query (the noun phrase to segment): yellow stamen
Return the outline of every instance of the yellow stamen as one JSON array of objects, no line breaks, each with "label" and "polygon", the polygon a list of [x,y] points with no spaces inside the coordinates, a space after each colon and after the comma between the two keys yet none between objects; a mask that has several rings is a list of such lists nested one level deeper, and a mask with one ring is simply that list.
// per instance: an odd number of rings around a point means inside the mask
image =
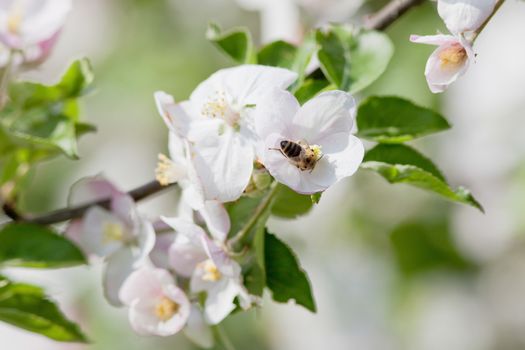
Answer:
[{"label": "yellow stamen", "polygon": [[11,7],[9,11],[8,17],[7,20],[7,27],[8,31],[12,34],[18,34],[20,29],[20,26],[22,22],[23,18],[23,10],[22,1],[15,1]]},{"label": "yellow stamen", "polygon": [[322,157],[323,153],[322,152],[322,147],[318,145],[310,145],[310,147],[313,152],[315,156],[315,160],[317,161],[318,160]]},{"label": "yellow stamen", "polygon": [[122,241],[124,237],[124,232],[123,228],[120,224],[112,222],[106,222],[103,227],[103,241],[105,244],[110,243],[116,241]]},{"label": "yellow stamen", "polygon": [[467,54],[465,49],[460,45],[454,45],[445,49],[439,53],[439,57],[441,64],[441,68],[444,69],[451,68],[455,68],[460,65],[464,63],[467,58]]},{"label": "yellow stamen", "polygon": [[159,320],[164,321],[166,321],[173,317],[179,310],[180,309],[180,305],[172,300],[167,298],[168,297],[163,297],[156,303],[155,308],[155,314]]},{"label": "yellow stamen", "polygon": [[202,275],[202,280],[206,281],[215,282],[221,279],[222,275],[212,260],[209,259],[201,263],[197,266],[200,268],[205,272],[203,276]]},{"label": "yellow stamen", "polygon": [[220,118],[224,120],[227,124],[236,129],[239,127],[238,123],[240,118],[240,114],[232,108],[226,100],[224,92],[220,91],[217,91],[214,98],[212,98],[206,103],[204,105],[201,111],[202,114],[210,118]]},{"label": "yellow stamen", "polygon": [[176,182],[173,173],[173,163],[167,156],[163,154],[158,154],[158,164],[155,170],[156,179],[162,186],[166,186],[172,183]]}]

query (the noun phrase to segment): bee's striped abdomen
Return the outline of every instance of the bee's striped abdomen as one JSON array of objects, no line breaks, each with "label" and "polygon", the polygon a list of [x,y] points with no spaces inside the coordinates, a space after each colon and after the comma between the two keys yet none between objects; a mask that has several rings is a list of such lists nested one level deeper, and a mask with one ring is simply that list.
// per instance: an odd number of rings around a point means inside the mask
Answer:
[{"label": "bee's striped abdomen", "polygon": [[281,151],[288,157],[291,158],[297,157],[301,154],[302,148],[300,144],[290,141],[289,141],[284,140],[280,142]]}]

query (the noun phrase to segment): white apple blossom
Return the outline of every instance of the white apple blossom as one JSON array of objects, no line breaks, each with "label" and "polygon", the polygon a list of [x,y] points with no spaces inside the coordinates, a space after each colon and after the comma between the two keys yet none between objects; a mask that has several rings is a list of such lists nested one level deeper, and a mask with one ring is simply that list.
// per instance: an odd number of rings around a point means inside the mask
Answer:
[{"label": "white apple blossom", "polygon": [[[321,93],[301,106],[292,94],[286,91],[274,89],[268,95],[254,115],[256,128],[261,140],[257,151],[261,161],[275,179],[300,193],[309,194],[323,191],[338,181],[353,174],[358,168],[364,156],[364,148],[362,143],[358,138],[351,134],[355,113],[355,101],[350,94],[340,91],[333,91]],[[286,157],[281,150],[282,141],[303,142],[316,154],[316,164],[313,170],[302,170]]]},{"label": "white apple blossom", "polygon": [[198,211],[205,221],[210,232],[218,235],[222,233],[227,234],[230,227],[230,221],[227,213],[222,203],[212,198],[206,185],[201,178],[207,179],[211,176],[201,176],[206,170],[204,169],[198,174],[194,164],[193,148],[187,140],[182,137],[181,129],[187,127],[190,121],[186,119],[182,120],[180,126],[174,127],[175,123],[181,121],[174,119],[176,116],[185,115],[183,111],[175,112],[181,108],[175,104],[173,97],[163,92],[156,92],[154,96],[158,110],[169,128],[169,158],[163,155],[159,155],[159,164],[156,170],[156,177],[159,182],[164,185],[176,182],[182,188],[182,203],[186,203],[193,210]]},{"label": "white apple blossom", "polygon": [[48,56],[58,37],[60,31],[72,6],[72,0],[2,0],[0,3],[0,40],[7,48],[15,51],[21,55],[21,61],[28,63],[36,63],[42,61]]},{"label": "white apple blossom", "polygon": [[410,40],[415,43],[420,43],[424,44],[437,45],[438,47],[430,56],[426,64],[425,74],[430,90],[434,93],[440,93],[446,90],[447,87],[454,82],[467,71],[468,67],[475,57],[473,50],[470,43],[462,37],[458,37],[440,34],[431,36],[423,36],[411,35]]},{"label": "white apple blossom", "polygon": [[244,65],[217,71],[195,89],[188,100],[163,111],[163,115],[171,129],[182,135],[194,145],[191,156],[197,173],[205,189],[207,198],[225,202],[238,199],[248,184],[253,169],[254,149],[257,139],[254,128],[252,113],[259,108],[262,97],[273,88],[285,89],[296,80],[297,74],[286,69],[256,65]]},{"label": "white apple blossom", "polygon": [[155,233],[151,223],[140,216],[136,209],[133,199],[125,193],[119,190],[106,180],[99,177],[82,179],[74,185],[71,191],[70,202],[77,204],[94,200],[109,199],[109,209],[95,206],[89,208],[82,219],[74,220],[69,226],[66,234],[77,243],[82,250],[89,255],[93,255],[104,258],[106,262],[103,279],[104,292],[107,299],[110,303],[116,306],[120,305],[118,294],[120,287],[129,274],[145,262],[155,243]]},{"label": "white apple blossom", "polygon": [[142,335],[148,335],[169,336],[177,333],[185,326],[190,316],[191,309],[191,305],[184,291],[176,286],[173,276],[166,270],[149,267],[142,267],[131,274],[125,281],[119,293],[120,298],[123,304],[129,307],[129,318],[132,328],[138,333]]},{"label": "white apple blossom", "polygon": [[455,34],[459,34],[476,31],[486,20],[491,15],[494,10],[497,0],[438,0],[438,13],[451,33]]},{"label": "white apple blossom", "polygon": [[242,277],[240,265],[230,258],[224,246],[224,242],[210,239],[202,228],[190,221],[178,218],[162,218],[165,222],[175,229],[177,236],[170,250],[170,264],[178,274],[184,277],[190,277],[190,289],[193,293],[206,292],[207,296],[204,307],[204,314],[206,321],[210,324],[216,324],[220,322],[234,310],[236,306],[234,300],[238,297],[242,308],[249,308],[252,302],[251,298],[242,283]]}]

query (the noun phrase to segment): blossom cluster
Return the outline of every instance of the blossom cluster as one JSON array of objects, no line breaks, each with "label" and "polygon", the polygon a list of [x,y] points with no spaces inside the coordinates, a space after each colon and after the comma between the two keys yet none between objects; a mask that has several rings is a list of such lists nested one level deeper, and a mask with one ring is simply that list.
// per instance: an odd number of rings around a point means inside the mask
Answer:
[{"label": "blossom cluster", "polygon": [[[176,103],[173,97],[164,92],[155,92],[154,97],[158,110],[169,130],[169,157],[161,154],[155,176],[162,185],[177,183],[182,192],[177,217],[161,217],[161,221],[152,224],[138,214],[131,197],[100,177],[82,180],[73,187],[71,201],[78,203],[83,194],[85,200],[111,198],[106,208],[96,206],[89,209],[83,218],[71,223],[67,233],[87,254],[104,258],[106,265],[103,280],[107,299],[112,305],[129,307],[129,318],[132,326],[138,333],[165,336],[174,334],[183,329],[189,337],[207,346],[211,334],[207,326],[217,324],[237,308],[247,309],[259,303],[258,297],[250,295],[243,283],[242,268],[229,238],[230,218],[223,204],[250,194],[254,177],[264,174],[302,194],[312,194],[323,191],[356,171],[364,156],[364,146],[352,133],[356,106],[352,95],[342,91],[332,91],[321,93],[301,106],[293,94],[286,90],[297,78],[297,74],[287,69],[256,65],[243,65],[219,70],[198,86],[187,101]],[[154,226],[165,232],[155,235]]]},{"label": "blossom cluster", "polygon": [[498,0],[438,0],[438,12],[451,34],[440,34],[428,36],[413,35],[409,38],[412,42],[439,46],[428,59],[425,70],[425,74],[430,90],[434,93],[441,93],[467,71],[475,56],[472,46],[474,41],[479,33],[477,32],[493,12]]}]

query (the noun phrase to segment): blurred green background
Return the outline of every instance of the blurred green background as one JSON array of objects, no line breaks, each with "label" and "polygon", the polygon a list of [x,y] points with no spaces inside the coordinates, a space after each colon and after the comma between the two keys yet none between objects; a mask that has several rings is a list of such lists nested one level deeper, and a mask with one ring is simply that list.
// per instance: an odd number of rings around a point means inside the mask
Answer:
[{"label": "blurred green background", "polygon": [[[375,94],[401,96],[442,112],[454,126],[452,130],[414,143],[437,162],[453,184],[466,184],[487,209],[485,214],[403,185],[389,186],[380,176],[364,171],[330,189],[310,215],[294,221],[271,219],[270,228],[297,251],[304,268],[309,272],[319,311],[314,315],[297,306],[276,304],[266,297],[262,309],[232,316],[223,323],[225,331],[237,349],[462,349],[525,349],[525,246],[523,238],[525,201],[525,117],[525,63],[525,5],[509,0],[476,42],[477,62],[463,78],[442,96],[429,93],[422,71],[433,48],[408,42],[409,34],[432,34],[445,29],[431,0],[403,17],[387,30],[397,50],[384,76],[357,98]],[[155,108],[152,92],[163,89],[183,101],[196,85],[216,70],[233,64],[204,39],[207,23],[212,20],[227,28],[240,25],[249,27],[258,44],[279,35],[296,42],[309,27],[332,21],[355,22],[383,5],[385,1],[335,0],[89,0],[77,0],[56,50],[46,64],[26,77],[49,82],[55,80],[71,60],[84,55],[92,59],[96,80],[96,91],[84,100],[84,119],[98,126],[98,133],[84,137],[80,143],[81,161],[71,161],[61,158],[40,165],[23,202],[24,211],[41,212],[65,205],[69,187],[77,178],[102,173],[126,190],[153,179],[157,153],[166,151],[167,131]],[[102,298],[99,262],[90,267],[51,272],[10,270],[14,278],[44,285],[71,317],[79,321],[93,340],[91,345],[60,344],[1,324],[2,349],[87,349],[92,350],[193,349],[183,335],[166,338],[138,337],[131,331],[125,310],[111,308]],[[141,204],[141,209],[150,217],[175,213],[175,194],[167,193]]]}]

